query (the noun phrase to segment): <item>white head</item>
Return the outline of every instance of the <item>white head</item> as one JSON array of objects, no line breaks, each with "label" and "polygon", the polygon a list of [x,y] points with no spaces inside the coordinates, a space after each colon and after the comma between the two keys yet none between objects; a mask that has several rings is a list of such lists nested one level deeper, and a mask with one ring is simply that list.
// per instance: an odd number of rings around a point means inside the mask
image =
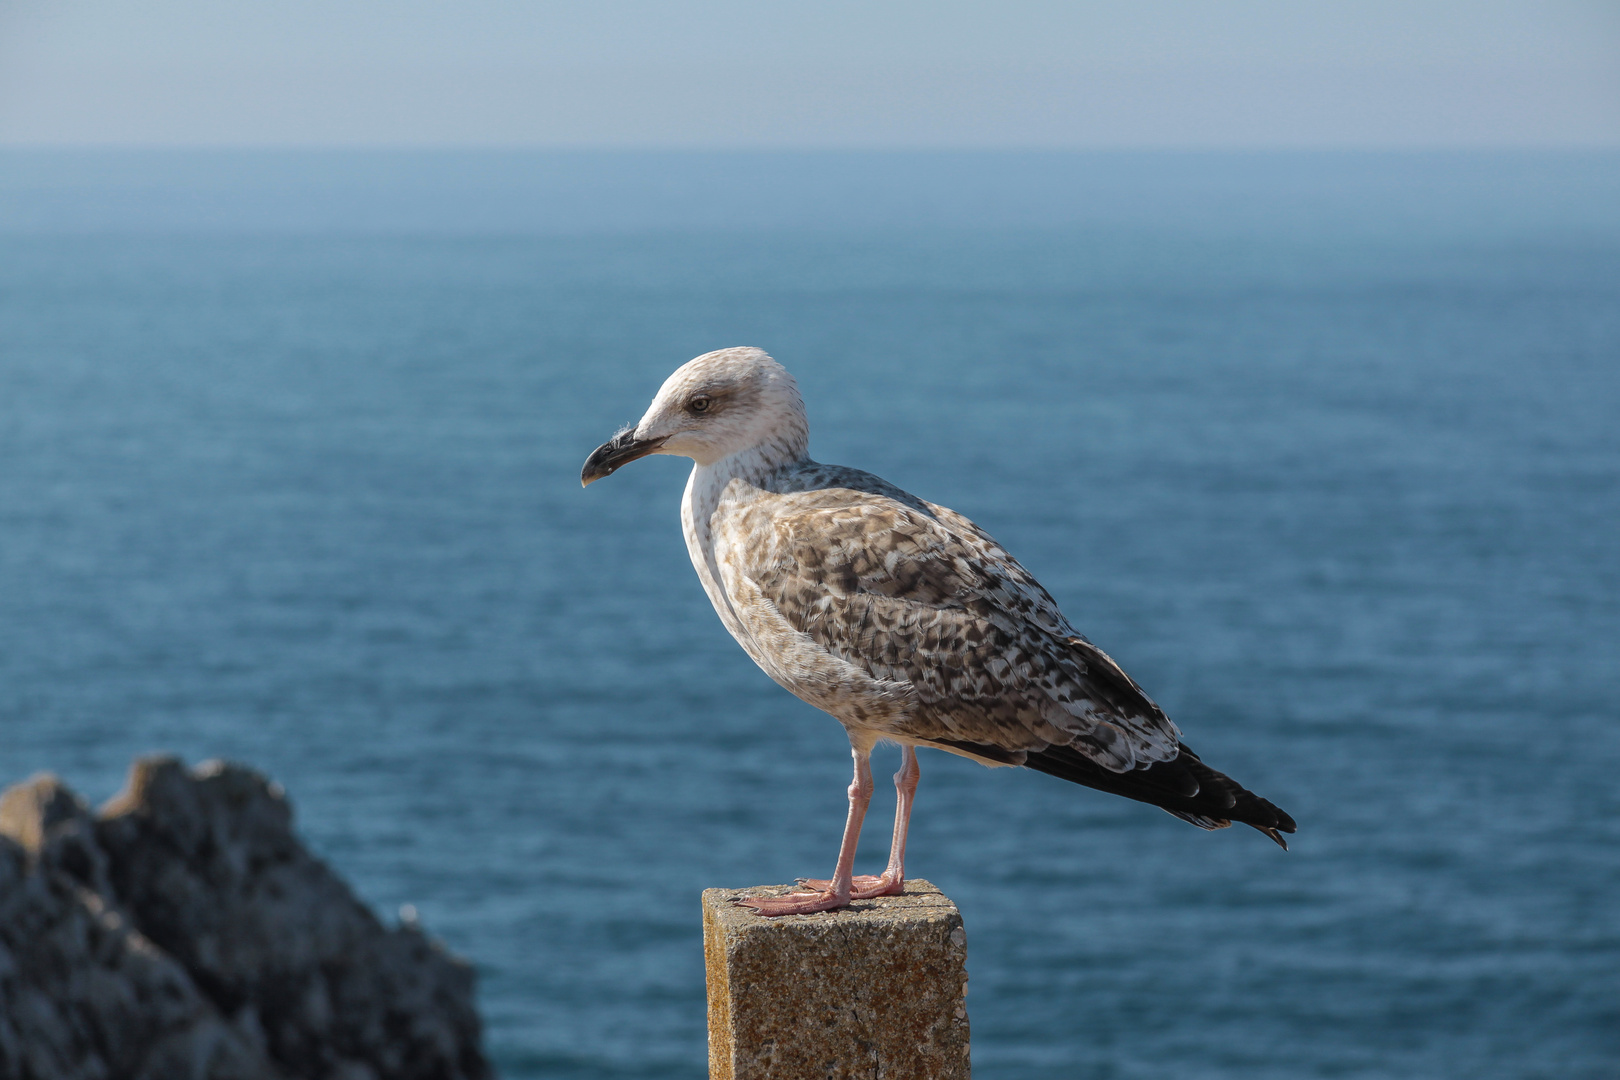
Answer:
[{"label": "white head", "polygon": [[700,465],[709,465],[736,454],[754,453],[769,467],[805,458],[808,446],[808,429],[803,403],[793,377],[760,348],[738,347],[707,353],[684,364],[666,380],[641,420],[592,452],[580,476],[585,486],[637,458],[651,454],[671,454],[691,458]]}]

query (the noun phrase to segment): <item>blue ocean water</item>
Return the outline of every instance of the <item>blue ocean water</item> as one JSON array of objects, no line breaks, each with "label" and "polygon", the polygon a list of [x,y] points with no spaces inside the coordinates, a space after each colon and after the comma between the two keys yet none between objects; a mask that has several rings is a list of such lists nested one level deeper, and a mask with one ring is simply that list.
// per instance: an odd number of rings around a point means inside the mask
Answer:
[{"label": "blue ocean water", "polygon": [[[1613,155],[438,155],[14,153],[0,155],[0,783],[49,768],[98,801],[117,789],[131,755],[160,750],[249,761],[287,785],[307,839],[383,913],[412,903],[429,931],[478,964],[489,1048],[506,1078],[696,1078],[706,1075],[698,891],[830,871],[843,816],[848,749],[838,725],[769,683],[724,633],[692,575],[677,526],[682,464],[651,458],[581,492],[578,466],[687,357],[728,344],[764,345],[800,378],[819,459],[857,465],[970,516],[1001,540],[1180,723],[1205,759],[1291,811],[1301,826],[1288,855],[1246,828],[1208,835],[1149,808],[1038,776],[925,753],[909,865],[959,901],[968,927],[975,1071],[984,1078],[1611,1078],[1620,1074],[1620,159]],[[882,865],[889,807],[881,784],[859,869]]]}]

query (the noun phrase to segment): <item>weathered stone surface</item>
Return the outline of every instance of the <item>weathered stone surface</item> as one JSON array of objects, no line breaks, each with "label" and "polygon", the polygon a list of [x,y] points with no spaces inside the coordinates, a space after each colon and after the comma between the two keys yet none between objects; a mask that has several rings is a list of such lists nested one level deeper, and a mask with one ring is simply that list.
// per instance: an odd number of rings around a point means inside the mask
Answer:
[{"label": "weathered stone surface", "polygon": [[709,1010],[710,1080],[965,1080],[970,1076],[965,931],[957,907],[929,882],[913,879],[901,896],[859,901],[834,912],[766,919],[731,902],[742,895],[781,895],[799,886],[706,890],[702,896]]},{"label": "weathered stone surface", "polygon": [[290,808],[278,787],[244,767],[210,762],[190,772],[174,759],[154,758],[136,762],[128,786],[97,815],[53,777],[38,777],[0,796],[0,1076],[8,1080],[191,1078],[198,1080],[474,1080],[491,1075],[481,1052],[471,969],[411,927],[385,928],[294,835]]}]

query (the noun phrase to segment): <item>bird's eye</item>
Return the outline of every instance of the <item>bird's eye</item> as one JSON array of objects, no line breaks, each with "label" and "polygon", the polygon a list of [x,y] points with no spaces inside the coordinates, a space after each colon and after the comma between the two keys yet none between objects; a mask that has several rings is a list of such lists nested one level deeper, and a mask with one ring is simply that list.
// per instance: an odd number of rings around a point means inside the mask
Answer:
[{"label": "bird's eye", "polygon": [[709,408],[711,403],[711,399],[704,395],[697,395],[690,399],[688,405],[688,409],[694,413],[705,413]]}]

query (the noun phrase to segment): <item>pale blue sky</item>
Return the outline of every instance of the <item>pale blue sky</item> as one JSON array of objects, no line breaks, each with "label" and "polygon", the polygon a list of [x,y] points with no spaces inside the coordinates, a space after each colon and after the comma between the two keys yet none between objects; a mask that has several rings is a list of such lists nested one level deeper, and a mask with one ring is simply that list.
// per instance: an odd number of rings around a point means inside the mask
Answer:
[{"label": "pale blue sky", "polygon": [[0,0],[0,144],[802,147],[1399,147],[1620,145],[1620,4],[1610,0],[1410,0],[1081,3],[841,2],[794,6],[712,0],[559,4],[488,0],[281,0],[255,4],[213,0]]}]

